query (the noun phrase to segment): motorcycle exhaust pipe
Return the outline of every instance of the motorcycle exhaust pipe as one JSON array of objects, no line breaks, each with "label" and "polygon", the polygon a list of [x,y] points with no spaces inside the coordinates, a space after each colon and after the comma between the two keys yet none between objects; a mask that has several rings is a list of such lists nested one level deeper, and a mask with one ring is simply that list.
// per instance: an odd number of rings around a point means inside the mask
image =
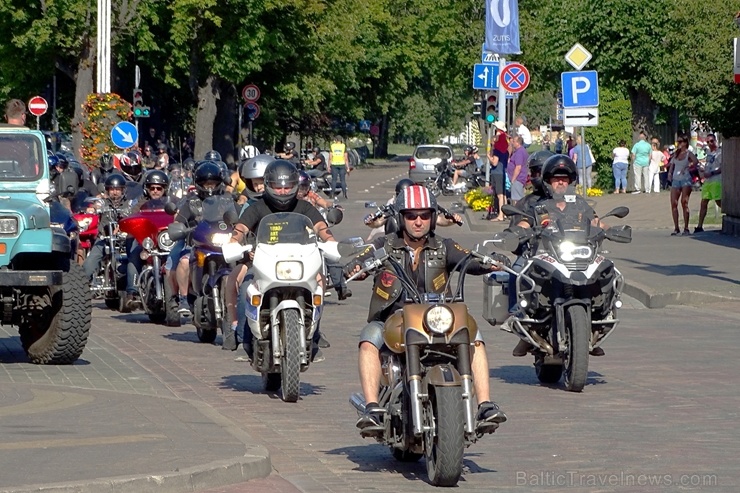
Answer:
[{"label": "motorcycle exhaust pipe", "polygon": [[366,407],[366,403],[364,397],[359,393],[354,393],[350,396],[349,400],[350,404],[360,413],[364,415]]}]

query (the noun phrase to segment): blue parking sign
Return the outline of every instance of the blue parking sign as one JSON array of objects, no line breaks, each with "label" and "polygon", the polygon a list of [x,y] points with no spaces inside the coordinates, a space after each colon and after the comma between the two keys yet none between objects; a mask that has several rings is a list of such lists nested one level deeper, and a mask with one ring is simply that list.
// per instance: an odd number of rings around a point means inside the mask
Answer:
[{"label": "blue parking sign", "polygon": [[565,108],[598,107],[599,103],[598,74],[596,71],[574,71],[570,72],[562,72],[561,79],[563,99],[562,106]]}]

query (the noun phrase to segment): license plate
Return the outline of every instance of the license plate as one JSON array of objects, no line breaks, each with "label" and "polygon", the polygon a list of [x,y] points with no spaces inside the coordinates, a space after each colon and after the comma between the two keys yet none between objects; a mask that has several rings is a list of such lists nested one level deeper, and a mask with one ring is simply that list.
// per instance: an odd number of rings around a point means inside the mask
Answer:
[{"label": "license plate", "polygon": [[433,164],[427,164],[423,166],[426,171],[433,171],[435,169],[435,165]]}]

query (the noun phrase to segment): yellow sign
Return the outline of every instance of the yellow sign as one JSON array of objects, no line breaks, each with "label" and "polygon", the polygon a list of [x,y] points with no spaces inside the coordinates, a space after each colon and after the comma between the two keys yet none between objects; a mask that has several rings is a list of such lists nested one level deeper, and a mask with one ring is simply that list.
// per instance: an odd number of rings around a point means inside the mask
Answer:
[{"label": "yellow sign", "polygon": [[592,58],[592,54],[587,50],[579,43],[575,43],[571,48],[565,56],[565,60],[576,70],[581,70],[588,62]]}]

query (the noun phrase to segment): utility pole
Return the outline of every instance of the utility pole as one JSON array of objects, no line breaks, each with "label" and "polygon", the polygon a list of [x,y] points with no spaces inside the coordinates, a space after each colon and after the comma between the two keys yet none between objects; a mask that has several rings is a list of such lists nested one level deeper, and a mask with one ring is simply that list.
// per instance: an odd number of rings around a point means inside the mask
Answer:
[{"label": "utility pole", "polygon": [[97,86],[96,88],[98,93],[110,93],[110,66],[111,51],[110,46],[111,27],[110,23],[111,13],[111,0],[97,0]]}]

